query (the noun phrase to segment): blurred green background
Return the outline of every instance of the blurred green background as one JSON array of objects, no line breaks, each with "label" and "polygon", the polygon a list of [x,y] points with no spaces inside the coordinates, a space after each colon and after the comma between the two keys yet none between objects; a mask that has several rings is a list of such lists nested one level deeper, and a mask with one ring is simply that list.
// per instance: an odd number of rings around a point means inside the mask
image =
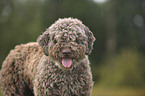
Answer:
[{"label": "blurred green background", "polygon": [[92,72],[93,73],[94,85],[92,96],[145,96],[145,21],[145,0],[0,0],[0,65],[2,63],[9,52],[12,49],[18,44],[26,43],[31,42],[35,42],[38,36],[48,28],[55,21],[59,18],[69,17],[73,17],[82,20],[85,25],[89,27],[94,34],[97,39],[94,45],[94,49],[92,53],[89,57],[90,57]]}]

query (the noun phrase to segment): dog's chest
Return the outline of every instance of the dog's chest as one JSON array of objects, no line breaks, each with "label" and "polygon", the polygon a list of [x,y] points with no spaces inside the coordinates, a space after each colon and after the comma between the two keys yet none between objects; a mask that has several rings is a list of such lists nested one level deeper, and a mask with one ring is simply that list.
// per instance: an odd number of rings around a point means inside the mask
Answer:
[{"label": "dog's chest", "polygon": [[50,87],[48,88],[49,90],[49,94],[52,96],[60,95],[63,94],[63,96],[78,96],[82,95],[84,96],[86,95],[85,91],[86,93],[86,89],[87,91],[89,86],[89,81],[86,73],[84,74],[83,72],[79,72],[82,70],[75,69],[77,70],[64,72],[61,70],[55,70],[55,73],[53,70],[51,74],[50,72],[51,75],[48,80],[47,82],[49,83],[47,87]]}]

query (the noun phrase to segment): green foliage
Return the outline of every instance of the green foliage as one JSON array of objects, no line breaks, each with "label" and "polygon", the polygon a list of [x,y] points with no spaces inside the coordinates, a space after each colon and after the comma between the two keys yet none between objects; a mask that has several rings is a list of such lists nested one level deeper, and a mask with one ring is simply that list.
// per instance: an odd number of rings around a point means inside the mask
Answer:
[{"label": "green foliage", "polygon": [[144,74],[145,72],[145,62],[144,57],[141,53],[134,49],[123,49],[120,53],[109,61],[107,59],[103,64],[103,66],[101,66],[100,71],[100,76],[101,76],[100,80],[100,84],[104,86],[115,87],[143,87],[145,84]]},{"label": "green foliage", "polygon": [[[29,42],[36,41],[37,37],[47,28],[59,18],[69,17],[73,17],[82,20],[84,24],[90,28],[94,35],[97,39],[94,45],[94,49],[92,53],[89,57],[91,64],[93,75],[95,82],[101,85],[108,86],[127,86],[140,87],[145,85],[145,62],[144,60],[145,56],[142,54],[145,53],[145,32],[144,23],[140,27],[141,22],[144,22],[145,16],[145,4],[143,0],[107,0],[107,2],[103,4],[98,4],[90,0],[0,0],[0,60],[0,65],[11,49],[18,44],[26,43]],[[115,52],[125,47],[131,48],[134,47],[137,49],[124,49],[119,53]],[[116,56],[105,60],[104,58],[106,54],[110,57],[116,54]],[[140,52],[136,51],[140,48]]]},{"label": "green foliage", "polygon": [[0,53],[0,65],[4,59],[11,49],[12,49],[18,44],[26,43],[29,42],[36,41],[38,35],[41,34],[42,29],[41,25],[41,17],[40,15],[42,2],[38,1],[40,0],[35,0],[35,5],[33,1],[25,0],[27,1],[24,1],[16,0],[12,2],[13,1],[11,1],[1,2],[4,1],[6,0],[2,0],[0,1],[2,4],[0,11],[5,12],[7,12],[8,16],[3,16],[3,14],[0,15],[2,15],[0,18]]}]

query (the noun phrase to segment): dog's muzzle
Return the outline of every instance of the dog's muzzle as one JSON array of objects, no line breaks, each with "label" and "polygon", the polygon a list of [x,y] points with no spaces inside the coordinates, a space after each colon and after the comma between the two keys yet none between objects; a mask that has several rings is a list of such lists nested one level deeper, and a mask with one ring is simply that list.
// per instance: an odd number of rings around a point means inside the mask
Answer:
[{"label": "dog's muzzle", "polygon": [[63,67],[67,68],[71,67],[72,63],[71,53],[72,55],[72,53],[70,49],[63,49],[62,52],[63,55],[62,62]]}]

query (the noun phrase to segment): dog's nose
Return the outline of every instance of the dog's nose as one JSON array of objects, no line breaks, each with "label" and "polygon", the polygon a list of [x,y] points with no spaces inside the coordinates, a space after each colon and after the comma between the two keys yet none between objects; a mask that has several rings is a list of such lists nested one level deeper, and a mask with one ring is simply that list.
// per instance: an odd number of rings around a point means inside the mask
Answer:
[{"label": "dog's nose", "polygon": [[65,55],[70,55],[71,51],[70,49],[65,49],[61,52]]}]

